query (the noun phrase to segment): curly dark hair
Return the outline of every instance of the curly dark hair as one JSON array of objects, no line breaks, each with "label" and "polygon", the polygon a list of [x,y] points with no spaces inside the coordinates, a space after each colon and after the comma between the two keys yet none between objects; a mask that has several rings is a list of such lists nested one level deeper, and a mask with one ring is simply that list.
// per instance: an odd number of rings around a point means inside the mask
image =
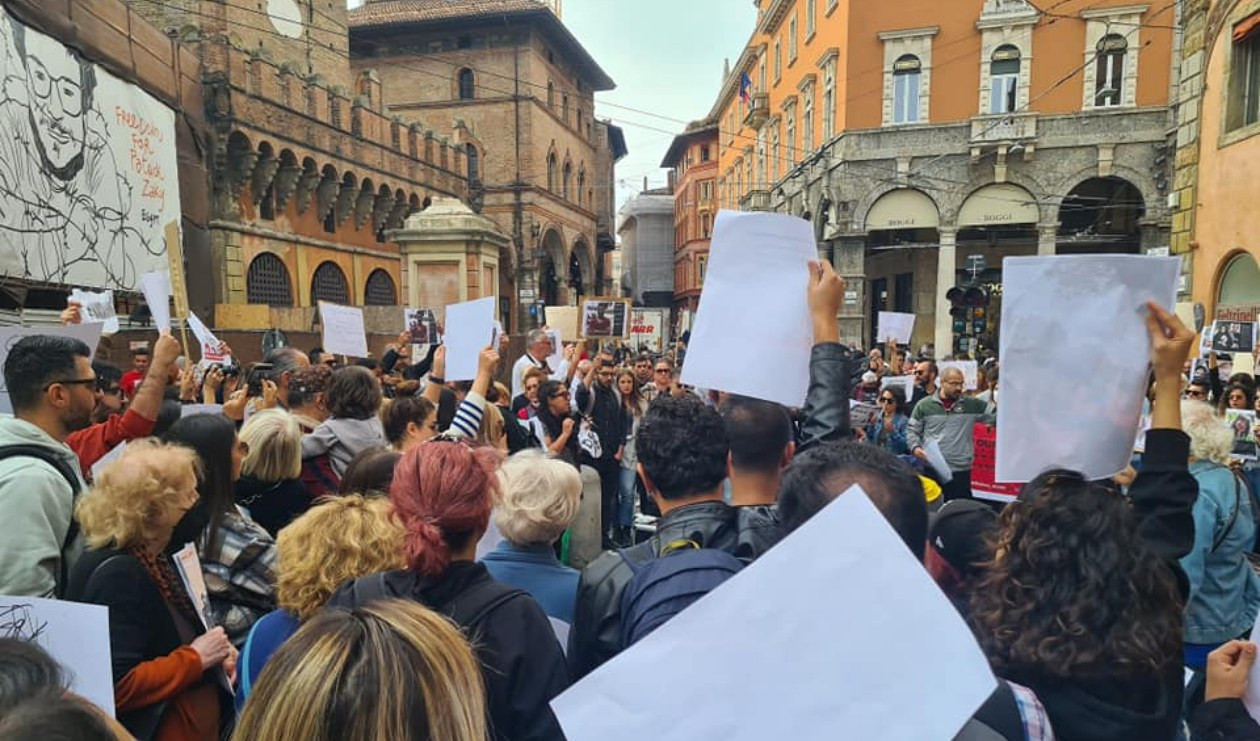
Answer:
[{"label": "curly dark hair", "polygon": [[1071,471],[1052,470],[1024,485],[1019,501],[1005,508],[996,538],[994,560],[986,565],[971,595],[971,613],[980,642],[996,672],[1009,679],[1026,683],[1048,678],[1086,678],[1141,679],[1166,670],[1182,650],[1184,604],[1171,569],[1150,550],[1138,532],[1136,521],[1127,500]]},{"label": "curly dark hair", "polygon": [[382,404],[383,399],[381,385],[372,372],[362,366],[350,366],[334,370],[325,398],[329,412],[334,418],[364,420],[376,415]]},{"label": "curly dark hair", "polygon": [[637,456],[646,476],[664,500],[677,500],[707,493],[718,487],[726,477],[729,446],[725,426],[719,414],[693,395],[687,394],[680,397],[661,396],[652,402],[643,417],[635,440]]}]

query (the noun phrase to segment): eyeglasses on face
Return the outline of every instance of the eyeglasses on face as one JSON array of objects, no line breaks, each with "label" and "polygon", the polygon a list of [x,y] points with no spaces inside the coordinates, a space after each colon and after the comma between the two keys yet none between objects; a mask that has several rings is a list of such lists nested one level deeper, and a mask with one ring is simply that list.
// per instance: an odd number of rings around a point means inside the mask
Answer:
[{"label": "eyeglasses on face", "polygon": [[655,371],[657,373],[669,373],[671,369],[667,368],[656,368]]},{"label": "eyeglasses on face", "polygon": [[68,386],[75,385],[90,386],[96,389],[99,380],[95,377],[86,379],[62,379],[50,382],[43,387],[43,390],[46,391],[54,385],[61,385]]},{"label": "eyeglasses on face", "polygon": [[895,399],[886,397],[878,399],[879,403],[884,404],[891,404],[895,403]]},{"label": "eyeglasses on face", "polygon": [[561,398],[568,398],[570,395],[570,391],[562,389],[553,394],[550,398],[554,399]]}]

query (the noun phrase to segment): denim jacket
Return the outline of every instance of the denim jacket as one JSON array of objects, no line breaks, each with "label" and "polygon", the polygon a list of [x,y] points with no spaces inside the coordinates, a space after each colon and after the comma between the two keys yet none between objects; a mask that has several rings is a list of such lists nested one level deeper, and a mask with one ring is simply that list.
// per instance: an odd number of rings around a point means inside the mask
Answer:
[{"label": "denim jacket", "polygon": [[885,434],[883,417],[879,417],[866,427],[866,441],[883,448],[894,455],[905,455],[911,452],[907,443],[908,423],[908,416],[898,413],[893,416],[893,429],[891,433]]},{"label": "denim jacket", "polygon": [[[1243,553],[1254,546],[1256,536],[1253,503],[1246,487],[1225,467],[1208,461],[1198,461],[1190,465],[1189,470],[1199,484],[1200,494],[1194,506],[1195,538],[1193,549],[1180,562],[1190,582],[1190,595],[1186,606],[1185,639],[1187,643],[1210,644],[1230,640],[1246,632],[1253,626],[1260,603],[1260,578],[1251,569]],[[1237,501],[1238,513],[1229,524]],[[1213,551],[1213,545],[1219,538],[1220,544]]]}]

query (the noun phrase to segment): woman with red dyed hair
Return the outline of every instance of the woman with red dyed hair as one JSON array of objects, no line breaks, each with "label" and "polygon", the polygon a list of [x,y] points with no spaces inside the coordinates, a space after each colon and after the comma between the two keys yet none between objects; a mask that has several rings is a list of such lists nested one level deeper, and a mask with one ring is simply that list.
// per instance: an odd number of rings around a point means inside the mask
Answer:
[{"label": "woman with red dyed hair", "polygon": [[564,737],[548,703],[569,685],[564,655],[544,611],[527,592],[494,581],[483,564],[474,561],[477,543],[487,528],[493,499],[499,487],[496,471],[501,456],[492,448],[477,448],[441,436],[405,452],[395,470],[390,496],[396,515],[404,527],[406,568],[359,578],[342,586],[329,601],[329,607],[354,608],[384,598],[412,599],[452,619],[472,643],[483,670],[492,738],[496,741],[563,741]]}]

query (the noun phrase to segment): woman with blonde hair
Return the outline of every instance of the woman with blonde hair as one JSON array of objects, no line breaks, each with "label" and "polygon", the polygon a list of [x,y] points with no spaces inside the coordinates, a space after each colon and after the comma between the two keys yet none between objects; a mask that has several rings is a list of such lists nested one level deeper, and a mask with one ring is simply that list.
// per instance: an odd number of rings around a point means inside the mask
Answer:
[{"label": "woman with blonde hair", "polygon": [[218,738],[227,701],[214,670],[221,668],[231,677],[235,674],[236,653],[221,626],[203,633],[194,595],[188,594],[170,559],[164,555],[177,523],[197,501],[198,458],[190,449],[139,439],[130,443],[119,459],[97,474],[94,486],[79,501],[75,511],[89,548],[74,565],[65,599],[107,607],[117,716],[130,733],[142,739]]},{"label": "woman with blonde hair", "polygon": [[323,499],[281,532],[277,541],[277,609],[261,618],[252,628],[241,655],[240,678],[236,691],[238,711],[249,696],[269,657],[307,621],[320,611],[333,593],[341,584],[360,576],[403,566],[403,529],[392,517],[392,508],[387,499],[349,495]]},{"label": "woman with blonde hair", "polygon": [[572,624],[576,594],[580,572],[560,564],[552,546],[570,526],[578,513],[582,491],[581,477],[571,465],[549,456],[541,450],[524,450],[510,457],[499,469],[500,493],[493,512],[493,521],[504,539],[481,560],[496,580],[525,590],[531,594],[550,617],[568,624]]},{"label": "woman with blonde hair", "polygon": [[410,601],[390,598],[353,610],[327,610],[311,618],[273,657],[259,679],[257,691],[247,705],[235,731],[234,739],[280,741],[483,741],[487,738],[485,698],[480,669],[472,650],[454,626],[442,616]]},{"label": "woman with blonde hair", "polygon": [[302,480],[301,427],[291,414],[279,409],[268,409],[252,415],[239,431],[239,440],[249,448],[243,460],[241,475],[235,486],[236,503],[246,510],[251,518],[275,537],[278,531],[310,508],[311,498]]},{"label": "woman with blonde hair", "polygon": [[1207,654],[1229,640],[1246,636],[1252,627],[1260,607],[1260,579],[1251,568],[1244,554],[1255,542],[1254,500],[1247,484],[1229,465],[1234,436],[1230,426],[1204,401],[1184,401],[1182,405],[1183,429],[1190,439],[1190,472],[1199,484],[1199,495],[1193,510],[1195,529],[1193,549],[1179,561],[1190,582],[1190,593],[1185,612],[1185,657],[1187,666],[1201,672],[1205,669]]}]

